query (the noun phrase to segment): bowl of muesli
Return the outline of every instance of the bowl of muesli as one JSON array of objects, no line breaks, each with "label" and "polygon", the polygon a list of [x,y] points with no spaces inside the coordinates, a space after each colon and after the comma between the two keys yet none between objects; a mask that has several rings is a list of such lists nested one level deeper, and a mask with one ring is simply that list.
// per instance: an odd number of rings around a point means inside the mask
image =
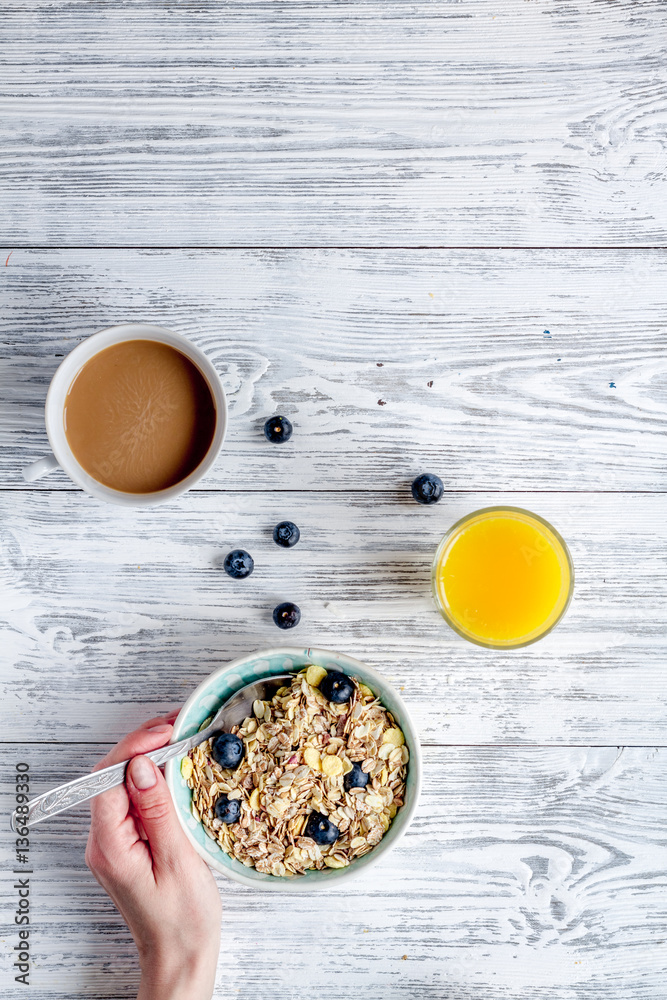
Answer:
[{"label": "bowl of muesli", "polygon": [[417,805],[421,781],[421,757],[418,739],[402,699],[385,678],[368,666],[347,655],[314,648],[282,647],[258,651],[218,668],[192,693],[174,722],[173,742],[203,729],[218,709],[239,689],[256,680],[286,673],[291,675],[270,701],[253,703],[253,711],[220,742],[216,736],[167,763],[165,773],[181,823],[191,843],[212,868],[241,883],[269,890],[306,892],[364,871],[398,843],[409,825]]}]

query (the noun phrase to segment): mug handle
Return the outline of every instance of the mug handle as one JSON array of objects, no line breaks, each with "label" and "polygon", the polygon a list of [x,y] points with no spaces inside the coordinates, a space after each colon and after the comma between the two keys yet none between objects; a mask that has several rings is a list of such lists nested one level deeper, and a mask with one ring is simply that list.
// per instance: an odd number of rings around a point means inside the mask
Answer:
[{"label": "mug handle", "polygon": [[23,477],[26,482],[31,482],[59,468],[58,462],[53,454],[49,454],[33,463],[23,470]]}]

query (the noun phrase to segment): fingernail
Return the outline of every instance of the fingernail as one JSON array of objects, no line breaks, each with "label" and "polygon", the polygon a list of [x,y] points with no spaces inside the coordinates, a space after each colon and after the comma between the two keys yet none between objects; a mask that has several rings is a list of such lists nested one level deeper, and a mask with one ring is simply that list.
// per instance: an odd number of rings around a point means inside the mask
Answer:
[{"label": "fingernail", "polygon": [[172,724],[161,724],[151,727],[150,728],[150,732],[155,733],[166,733],[172,729]]},{"label": "fingernail", "polygon": [[153,787],[156,782],[156,776],[155,769],[150,761],[141,755],[132,760],[130,767],[130,775],[136,788],[140,790],[144,790]]}]

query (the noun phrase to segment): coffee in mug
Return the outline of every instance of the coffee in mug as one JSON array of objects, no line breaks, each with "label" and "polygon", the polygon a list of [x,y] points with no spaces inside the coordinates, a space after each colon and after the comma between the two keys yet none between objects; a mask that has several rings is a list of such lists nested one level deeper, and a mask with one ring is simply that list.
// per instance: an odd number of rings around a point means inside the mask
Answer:
[{"label": "coffee in mug", "polygon": [[169,344],[140,339],[125,341],[106,348],[87,361],[76,375],[67,392],[64,409],[65,434],[73,455],[84,470],[97,481],[112,489],[133,494],[151,493],[169,488],[183,480],[195,470],[209,450],[216,428],[216,408],[206,380],[190,359]]},{"label": "coffee in mug", "polygon": [[63,360],[51,380],[45,404],[45,425],[52,451],[23,470],[24,480],[31,482],[59,468],[91,496],[122,506],[143,507],[168,502],[188,491],[206,475],[216,461],[224,441],[227,422],[226,398],[218,373],[205,353],[180,334],[147,324],[126,324],[105,329],[80,342]]}]

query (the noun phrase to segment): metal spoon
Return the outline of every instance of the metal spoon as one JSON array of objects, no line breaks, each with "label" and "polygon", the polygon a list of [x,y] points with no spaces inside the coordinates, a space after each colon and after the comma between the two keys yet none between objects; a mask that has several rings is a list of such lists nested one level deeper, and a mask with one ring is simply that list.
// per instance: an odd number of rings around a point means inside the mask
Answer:
[{"label": "metal spoon", "polygon": [[[175,757],[185,754],[193,747],[221,731],[227,731],[253,713],[253,704],[256,700],[269,701],[279,688],[291,680],[292,674],[285,673],[253,682],[245,686],[229,698],[216,713],[211,722],[205,729],[189,737],[144,754],[158,766]],[[11,815],[11,826],[16,833],[18,828],[31,827],[44,820],[124,782],[126,768],[129,761],[123,761],[66,783],[30,801],[27,805],[27,813],[19,816],[16,811]]]}]

